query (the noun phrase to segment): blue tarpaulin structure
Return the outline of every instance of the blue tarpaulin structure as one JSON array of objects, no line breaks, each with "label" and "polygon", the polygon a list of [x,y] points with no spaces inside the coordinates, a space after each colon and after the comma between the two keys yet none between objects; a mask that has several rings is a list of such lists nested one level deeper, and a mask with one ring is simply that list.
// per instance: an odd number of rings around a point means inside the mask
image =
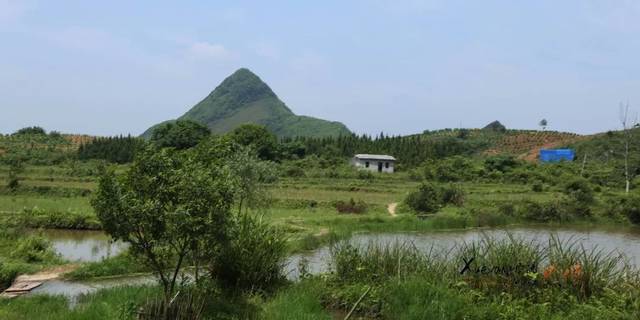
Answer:
[{"label": "blue tarpaulin structure", "polygon": [[539,158],[541,162],[552,162],[569,161],[573,161],[575,157],[575,152],[571,149],[541,149],[540,152]]}]

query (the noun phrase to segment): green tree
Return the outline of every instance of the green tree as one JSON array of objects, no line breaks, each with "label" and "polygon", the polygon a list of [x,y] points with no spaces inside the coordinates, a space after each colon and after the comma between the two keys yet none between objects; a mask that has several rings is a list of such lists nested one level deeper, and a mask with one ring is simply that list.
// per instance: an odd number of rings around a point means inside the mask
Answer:
[{"label": "green tree", "polygon": [[244,209],[252,208],[253,209],[265,205],[270,195],[265,183],[273,182],[276,178],[276,172],[274,168],[274,163],[263,161],[257,158],[254,150],[245,147],[232,154],[228,162],[229,167],[233,176],[235,199],[238,209],[238,214],[242,213]]},{"label": "green tree", "polygon": [[539,125],[542,129],[543,131],[546,130],[546,129],[548,125],[548,121],[546,119],[542,119],[541,121],[540,119]]},{"label": "green tree", "polygon": [[14,133],[12,134],[15,135],[46,135],[46,131],[41,127],[35,126],[31,127],[27,127],[20,129]]},{"label": "green tree", "polygon": [[256,151],[259,158],[265,160],[274,160],[276,159],[278,144],[276,136],[272,133],[264,126],[253,124],[245,124],[238,127],[229,133],[230,138],[239,145],[251,147]]},{"label": "green tree", "polygon": [[422,183],[418,190],[412,192],[406,197],[405,202],[409,207],[418,212],[423,213],[433,213],[438,211],[442,206],[442,194],[440,189],[435,185],[431,183],[426,182]]},{"label": "green tree", "polygon": [[566,195],[577,201],[581,204],[592,204],[595,200],[594,192],[589,183],[586,179],[582,178],[576,178],[566,183],[563,191]]},{"label": "green tree", "polygon": [[210,131],[209,128],[197,122],[189,120],[179,120],[174,122],[169,122],[161,125],[154,130],[151,137],[151,141],[159,147],[172,147],[178,149],[187,149],[195,146],[202,140],[210,135]]},{"label": "green tree", "polygon": [[7,186],[11,191],[15,191],[19,186],[19,174],[24,171],[23,159],[17,156],[13,156],[5,160],[8,164],[9,168],[8,177],[8,181]]},{"label": "green tree", "polygon": [[[234,193],[229,171],[223,166],[211,167],[193,159],[188,153],[168,149],[156,150],[148,146],[139,155],[127,172],[117,177],[113,171],[106,171],[100,178],[97,193],[91,203],[106,232],[115,239],[129,243],[131,252],[150,268],[159,278],[163,288],[164,315],[166,315],[172,296],[176,289],[177,278],[189,257],[199,258],[206,256],[213,257],[228,240],[227,232]],[[194,261],[197,267],[199,261]]]}]

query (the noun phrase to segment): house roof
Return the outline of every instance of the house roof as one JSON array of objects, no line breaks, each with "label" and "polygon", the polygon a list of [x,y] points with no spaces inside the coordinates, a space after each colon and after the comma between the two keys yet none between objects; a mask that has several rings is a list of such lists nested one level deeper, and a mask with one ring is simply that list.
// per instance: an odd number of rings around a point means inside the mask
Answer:
[{"label": "house roof", "polygon": [[397,160],[392,156],[388,155],[363,154],[357,154],[353,157],[360,159],[378,160],[395,161]]}]

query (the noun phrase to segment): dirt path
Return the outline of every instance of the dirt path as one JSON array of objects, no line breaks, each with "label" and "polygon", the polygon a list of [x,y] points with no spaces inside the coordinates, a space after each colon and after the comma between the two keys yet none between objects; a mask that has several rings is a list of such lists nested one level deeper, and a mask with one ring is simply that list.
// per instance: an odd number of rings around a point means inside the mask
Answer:
[{"label": "dirt path", "polygon": [[75,264],[69,264],[45,270],[29,275],[21,275],[16,278],[11,286],[4,291],[0,296],[6,298],[13,298],[27,293],[41,285],[47,281],[59,278],[61,275],[74,270],[79,266]]},{"label": "dirt path", "polygon": [[390,203],[389,205],[388,203],[387,209],[388,213],[393,217],[397,217],[396,210],[398,203]]}]

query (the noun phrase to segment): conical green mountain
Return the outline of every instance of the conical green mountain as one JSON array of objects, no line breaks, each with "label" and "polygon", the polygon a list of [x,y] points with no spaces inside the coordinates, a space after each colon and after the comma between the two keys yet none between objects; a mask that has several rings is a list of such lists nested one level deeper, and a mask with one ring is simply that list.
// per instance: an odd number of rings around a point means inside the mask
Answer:
[{"label": "conical green mountain", "polygon": [[[246,68],[241,68],[228,77],[204,99],[177,120],[193,120],[206,125],[215,133],[225,133],[245,123],[251,123],[264,125],[277,136],[283,137],[306,136],[318,137],[346,135],[351,133],[345,125],[339,122],[333,122],[306,116],[295,115],[259,77]],[[146,131],[142,136],[149,136],[155,126]]]}]

